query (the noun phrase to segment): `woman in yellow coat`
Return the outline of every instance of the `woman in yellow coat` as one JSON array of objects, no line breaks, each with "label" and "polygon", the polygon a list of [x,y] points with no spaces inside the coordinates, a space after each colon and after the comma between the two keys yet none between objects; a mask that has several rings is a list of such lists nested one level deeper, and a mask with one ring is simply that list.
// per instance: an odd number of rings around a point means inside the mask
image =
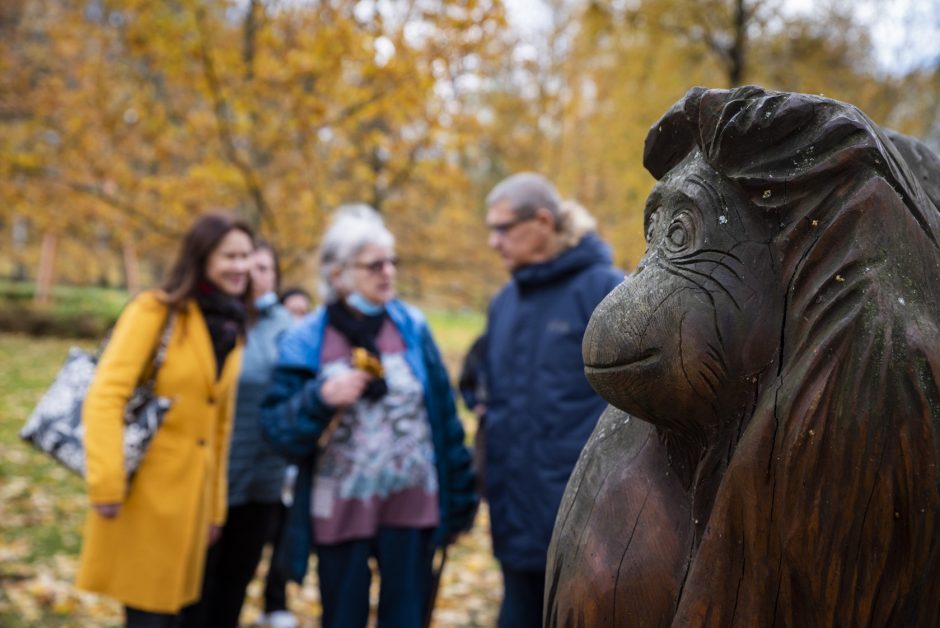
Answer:
[{"label": "woman in yellow coat", "polygon": [[[132,301],[118,320],[84,404],[86,481],[92,508],[86,521],[77,585],[83,589],[106,594],[124,603],[128,626],[174,626],[200,596],[206,550],[223,526],[226,510],[226,462],[236,380],[239,373],[248,289],[248,266],[253,247],[252,231],[245,225],[222,213],[202,215],[185,235],[180,252],[162,290],[145,292]],[[123,409],[132,392],[149,367],[171,309],[176,313],[164,360],[156,379],[155,392],[173,402],[129,486],[123,470]]]}]

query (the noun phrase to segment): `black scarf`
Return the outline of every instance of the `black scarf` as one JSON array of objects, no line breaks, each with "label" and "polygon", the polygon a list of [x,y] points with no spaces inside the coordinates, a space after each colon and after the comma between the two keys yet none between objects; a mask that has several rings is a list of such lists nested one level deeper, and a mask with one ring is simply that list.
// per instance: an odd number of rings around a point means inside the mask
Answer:
[{"label": "black scarf", "polygon": [[[364,349],[378,358],[380,354],[376,344],[376,339],[385,321],[386,315],[384,311],[380,314],[369,316],[354,310],[341,301],[327,306],[328,324],[344,336],[353,348],[359,347]],[[382,398],[389,391],[385,379],[376,377],[370,380],[362,396],[371,401],[375,401]]]},{"label": "black scarf", "polygon": [[197,287],[195,299],[201,311],[209,332],[216,361],[217,370],[216,377],[220,376],[226,358],[236,344],[238,337],[244,333],[246,315],[245,306],[239,298],[225,294],[208,281],[202,281]]}]

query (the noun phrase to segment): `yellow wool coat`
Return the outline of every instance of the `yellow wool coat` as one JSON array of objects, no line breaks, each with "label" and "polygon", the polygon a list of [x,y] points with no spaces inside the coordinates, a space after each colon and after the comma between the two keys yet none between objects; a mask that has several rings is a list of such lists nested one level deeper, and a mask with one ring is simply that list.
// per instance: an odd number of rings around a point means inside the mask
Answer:
[{"label": "yellow wool coat", "polygon": [[177,315],[163,364],[157,375],[155,393],[172,398],[172,405],[130,485],[126,487],[122,454],[123,408],[134,387],[151,364],[151,354],[159,341],[168,309],[153,291],[135,297],[119,318],[84,403],[87,490],[92,504],[122,503],[119,516],[107,520],[91,509],[86,520],[77,583],[79,588],[108,595],[128,606],[152,612],[174,613],[200,597],[210,524],[223,525],[226,512],[226,467],[235,391],[241,359],[241,342],[229,355],[219,378],[209,332],[198,306],[192,301]]}]

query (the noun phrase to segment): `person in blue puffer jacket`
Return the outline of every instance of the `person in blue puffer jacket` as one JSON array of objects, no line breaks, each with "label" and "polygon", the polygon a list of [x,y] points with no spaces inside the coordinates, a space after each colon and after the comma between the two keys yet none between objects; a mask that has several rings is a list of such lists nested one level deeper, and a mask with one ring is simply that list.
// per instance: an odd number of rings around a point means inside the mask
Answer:
[{"label": "person in blue puffer jacket", "polygon": [[561,497],[581,451],[607,404],[589,385],[584,374],[581,348],[583,335],[594,308],[625,276],[611,266],[610,248],[594,233],[596,222],[584,208],[572,201],[562,202],[554,186],[541,175],[522,172],[499,183],[486,198],[489,245],[499,253],[512,278],[490,303],[483,350],[483,373],[486,384],[485,459],[485,496],[489,505],[494,552],[503,572],[504,594],[498,625],[502,628],[541,627],[546,555]]},{"label": "person in blue puffer jacket", "polygon": [[325,234],[319,250],[322,305],[283,335],[279,344],[279,360],[262,409],[264,435],[277,450],[296,459],[299,470],[284,543],[289,578],[302,581],[312,548],[317,552],[324,628],[366,626],[369,613],[370,556],[376,558],[381,582],[377,624],[383,628],[418,628],[424,624],[430,600],[433,552],[470,526],[479,500],[474,485],[474,474],[447,372],[423,315],[415,308],[394,298],[396,268],[393,237],[373,208],[359,205],[341,207]]}]

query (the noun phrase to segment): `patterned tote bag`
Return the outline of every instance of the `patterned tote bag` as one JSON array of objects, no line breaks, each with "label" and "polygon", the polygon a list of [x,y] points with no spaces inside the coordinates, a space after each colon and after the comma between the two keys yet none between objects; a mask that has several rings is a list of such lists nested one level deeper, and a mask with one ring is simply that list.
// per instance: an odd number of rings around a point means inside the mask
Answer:
[{"label": "patterned tote bag", "polygon": [[[83,477],[85,470],[85,454],[83,442],[82,406],[89,387],[94,377],[99,358],[108,341],[107,337],[97,352],[91,353],[75,346],[70,349],[64,364],[50,387],[42,397],[20,433],[21,438],[51,456],[69,470]],[[136,387],[124,410],[124,466],[128,479],[132,478],[140,464],[148,446],[171,406],[171,399],[154,394],[154,387],[158,371],[164,360],[176,315],[171,309],[165,323],[159,343],[151,358],[151,367],[146,381]]]}]

